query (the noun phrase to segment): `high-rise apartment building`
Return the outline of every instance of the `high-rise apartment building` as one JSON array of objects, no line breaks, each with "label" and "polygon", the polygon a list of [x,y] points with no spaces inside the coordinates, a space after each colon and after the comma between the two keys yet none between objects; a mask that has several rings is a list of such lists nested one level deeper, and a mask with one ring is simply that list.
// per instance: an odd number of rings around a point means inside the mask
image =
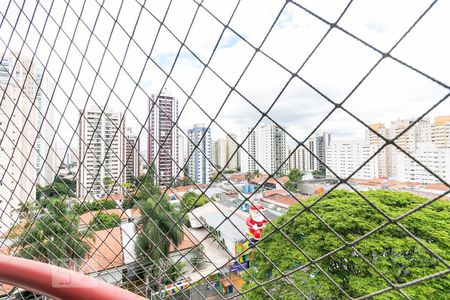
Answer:
[{"label": "high-rise apartment building", "polygon": [[436,147],[443,148],[450,148],[450,116],[439,116],[434,119],[434,123],[432,125],[432,142]]},{"label": "high-rise apartment building", "polygon": [[128,127],[126,130],[126,146],[125,153],[126,165],[125,178],[125,182],[132,182],[134,178],[138,177],[140,174],[140,146],[139,137],[132,133],[132,127]]},{"label": "high-rise apartment building", "polygon": [[212,143],[210,130],[206,128],[205,124],[196,124],[193,128],[188,130],[188,137],[190,141],[188,141],[188,155],[189,159],[188,166],[188,175],[195,183],[200,184],[205,184],[209,182],[212,174],[212,167],[210,162],[211,158],[212,150]]},{"label": "high-rise apartment building", "polygon": [[[126,173],[124,170],[126,161],[125,156],[126,143],[125,134],[125,123],[124,116],[120,113],[101,109],[97,107],[90,107],[92,108],[80,113],[80,122],[78,128],[79,136],[78,157],[81,167],[78,173],[77,184],[77,192],[78,198],[89,194],[95,197],[101,197],[110,192],[115,193],[121,192],[120,184],[125,182],[126,178]],[[117,182],[116,184],[111,184],[111,182]]]},{"label": "high-rise apartment building", "polygon": [[56,141],[54,137],[56,133],[53,122],[54,111],[54,107],[48,97],[50,97],[52,88],[47,77],[43,77],[42,68],[36,67],[35,75],[36,83],[38,86],[35,104],[36,106],[36,122],[35,126],[38,131],[35,145],[36,151],[36,161],[37,183],[43,186],[48,185],[52,183],[57,172],[62,159],[62,157],[58,158],[56,150]]},{"label": "high-rise apartment building", "polygon": [[[421,151],[418,151],[418,145],[422,143],[429,143],[438,148],[450,148],[450,116],[439,116],[434,119],[434,123],[430,123],[430,119],[426,118],[419,121],[406,131],[407,128],[412,125],[415,119],[398,120],[390,122],[390,128],[381,123],[371,124],[370,128],[386,139],[394,139],[395,144],[413,156],[417,154],[423,156]],[[405,154],[396,147],[392,145],[387,145],[377,154],[378,160],[378,168],[379,176],[385,178],[393,178],[400,179],[408,177],[403,175],[409,172],[399,168],[403,168],[409,166],[405,161]],[[377,150],[385,144],[384,140],[372,131],[366,130],[366,140]],[[427,153],[432,154],[429,150]],[[428,145],[427,149],[431,148]],[[403,161],[399,162],[400,158]]]},{"label": "high-rise apartment building", "polygon": [[26,58],[22,57],[18,59],[12,54],[7,54],[0,63],[0,87],[2,94],[0,114],[0,233],[4,232],[10,228],[17,222],[19,205],[24,202],[35,200],[36,192],[35,188],[36,178],[36,151],[32,144],[36,141],[37,132],[35,128],[36,120],[36,110],[32,103],[36,95],[37,88],[34,77],[35,69],[33,64]]},{"label": "high-rise apartment building", "polygon": [[295,168],[298,168],[298,149],[295,149],[295,146],[293,146],[288,149],[288,169],[291,170]]},{"label": "high-rise apartment building", "polygon": [[[330,168],[326,170],[327,177],[335,177],[330,170],[336,173],[341,178],[345,179],[352,174],[371,157],[375,151],[374,147],[367,141],[361,140],[363,141],[354,140],[356,141],[332,141],[326,151],[327,166]],[[378,158],[376,155],[358,171],[352,178],[365,179],[379,178],[378,169]]]},{"label": "high-rise apartment building", "polygon": [[[257,170],[261,172],[267,172],[270,174],[286,174],[288,165],[285,161],[287,157],[286,134],[281,128],[274,124],[260,124],[253,130],[246,141],[244,142],[243,147],[246,151],[241,151],[241,171],[246,172],[253,172]],[[246,136],[251,129],[249,128],[247,132],[243,132]]]},{"label": "high-rise apartment building", "polygon": [[[377,154],[378,158],[378,172],[380,177],[384,178],[388,178],[392,177],[394,173],[393,162],[393,155],[394,147],[391,145],[386,146]],[[373,132],[367,129],[366,134],[366,140],[372,145],[375,150],[380,149],[385,143],[383,139]],[[384,124],[380,123],[370,124],[369,127],[380,135],[385,138],[390,138],[390,129],[386,128]]]},{"label": "high-rise apartment building", "polygon": [[218,139],[214,141],[214,143],[212,156],[212,160],[215,166],[219,169],[225,168],[225,167],[227,160],[226,153],[227,155],[226,148],[226,144],[225,139]]},{"label": "high-rise apartment building", "polygon": [[[450,182],[450,148],[437,147],[434,143],[419,143],[412,156],[428,168],[445,181]],[[418,182],[423,184],[436,183],[441,182],[427,170],[421,166],[416,162],[404,154],[398,156],[397,167],[398,172],[396,178],[401,181],[410,182]]]},{"label": "high-rise apartment building", "polygon": [[179,139],[179,133],[178,128],[175,124],[178,117],[178,100],[165,91],[158,96],[154,95],[149,99],[149,118],[148,131],[149,135],[148,139],[147,160],[147,164],[155,169],[155,177],[159,185],[166,185],[170,184],[172,180],[180,171],[178,166],[179,152],[179,147],[178,143]]},{"label": "high-rise apartment building", "polygon": [[232,133],[228,135],[227,135],[225,140],[226,142],[226,159],[228,163],[226,167],[228,169],[238,169],[240,166],[240,149],[238,148],[237,139],[237,135]]},{"label": "high-rise apartment building", "polygon": [[304,147],[302,146],[298,147],[294,154],[292,149],[289,153],[290,157],[289,162],[289,168],[297,168],[305,173],[310,173],[315,170],[319,169],[324,166],[323,163],[326,163],[326,151],[330,144],[331,140],[331,134],[326,132],[312,136],[305,142]]},{"label": "high-rise apartment building", "polygon": [[186,141],[185,134],[182,132],[181,131],[178,135],[178,164],[181,169],[179,173],[178,177],[183,177],[185,176],[185,172],[186,154]]}]

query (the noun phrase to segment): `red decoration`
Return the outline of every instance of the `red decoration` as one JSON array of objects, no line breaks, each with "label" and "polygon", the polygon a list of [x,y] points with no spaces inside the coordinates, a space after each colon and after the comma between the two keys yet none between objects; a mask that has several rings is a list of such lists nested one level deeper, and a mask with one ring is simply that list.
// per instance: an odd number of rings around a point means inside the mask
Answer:
[{"label": "red decoration", "polygon": [[261,234],[264,228],[266,223],[268,222],[266,218],[263,216],[261,212],[264,211],[264,207],[260,204],[254,204],[250,206],[250,216],[246,219],[246,223],[249,229],[248,234],[253,242],[256,242],[260,240],[261,236]]}]

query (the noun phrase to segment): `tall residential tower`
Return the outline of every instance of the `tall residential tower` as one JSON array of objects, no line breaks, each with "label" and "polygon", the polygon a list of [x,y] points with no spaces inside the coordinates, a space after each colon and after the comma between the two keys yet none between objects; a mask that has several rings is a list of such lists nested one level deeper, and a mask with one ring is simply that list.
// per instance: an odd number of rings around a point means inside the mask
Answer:
[{"label": "tall residential tower", "polygon": [[140,147],[139,136],[132,133],[132,127],[128,127],[126,130],[126,142],[125,151],[126,167],[125,182],[132,182],[134,178],[138,177],[140,174]]},{"label": "tall residential tower", "polygon": [[178,165],[179,154],[178,143],[179,137],[178,132],[178,128],[175,124],[178,117],[178,100],[165,91],[158,96],[152,95],[149,101],[148,145],[147,158],[147,164],[155,169],[155,177],[158,185],[168,185],[171,181],[180,172]]},{"label": "tall residential tower", "polygon": [[89,194],[95,197],[102,197],[110,192],[115,193],[121,192],[120,184],[125,182],[126,174],[124,170],[126,161],[125,156],[126,141],[125,136],[125,122],[121,113],[106,110],[102,112],[102,109],[97,107],[91,107],[91,109],[80,113],[80,121],[78,129],[79,135],[78,157],[81,167],[78,173],[77,184],[77,196],[81,197]]},{"label": "tall residential tower", "polygon": [[205,184],[209,182],[212,174],[212,167],[209,161],[211,160],[212,148],[211,134],[209,128],[208,130],[204,124],[196,124],[193,128],[188,130],[188,137],[190,141],[188,141],[188,155],[189,159],[188,168],[188,175],[195,183],[200,184]]},{"label": "tall residential tower", "polygon": [[[287,156],[286,133],[278,126],[274,124],[261,124],[253,130],[248,139],[244,142],[243,147],[246,151],[241,151],[241,172],[253,172],[257,170],[261,172],[267,172],[271,174],[275,173],[276,175],[283,174],[287,172],[288,163],[284,163]],[[249,130],[243,134],[248,134]]]},{"label": "tall residential tower", "polygon": [[3,95],[1,102],[0,121],[0,234],[11,228],[17,221],[19,204],[28,201],[34,201],[36,194],[35,186],[37,177],[36,166],[36,151],[33,145],[37,136],[37,132],[35,128],[36,110],[32,104],[37,92],[37,88],[34,77],[35,67],[29,60],[23,57],[16,58],[14,54],[7,55],[0,63],[0,85]]}]

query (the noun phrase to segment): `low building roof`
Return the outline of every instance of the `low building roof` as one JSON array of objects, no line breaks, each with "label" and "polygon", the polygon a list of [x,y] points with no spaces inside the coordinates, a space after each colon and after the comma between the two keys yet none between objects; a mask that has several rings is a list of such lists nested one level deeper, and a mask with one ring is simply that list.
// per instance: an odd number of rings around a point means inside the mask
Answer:
[{"label": "low building roof", "polygon": [[293,205],[299,203],[298,199],[299,200],[302,200],[308,197],[298,195],[296,200],[293,196],[287,195],[274,194],[266,197],[263,197],[261,200],[265,202],[274,204],[279,206],[282,207],[288,208]]},{"label": "low building roof", "polygon": [[450,189],[444,184],[442,183],[433,183],[435,184],[430,184],[424,185],[424,189],[433,190],[442,191],[446,191]]},{"label": "low building roof", "polygon": [[122,201],[125,197],[126,196],[122,193],[113,193],[109,195],[108,196],[106,199],[111,200],[118,201]]},{"label": "low building roof", "polygon": [[200,195],[202,192],[207,195],[206,196],[210,197],[219,194],[224,193],[227,191],[221,188],[215,187],[211,187],[207,189],[206,190],[202,189],[201,190],[197,189],[195,189],[192,191],[198,195]]},{"label": "low building roof", "polygon": [[[209,186],[206,184],[200,184],[196,185],[189,185],[185,186],[171,187],[166,190],[172,193],[184,193],[194,189],[200,188],[203,189]],[[161,191],[164,193],[166,191],[165,189]]]},{"label": "low building roof", "polygon": [[273,190],[264,191],[263,193],[264,197],[266,197],[277,194],[280,195],[289,195],[289,194],[286,190],[282,189],[275,189]]},{"label": "low building roof", "polygon": [[246,174],[241,173],[239,174],[233,174],[228,177],[229,180],[234,182],[238,182],[245,181],[246,179]]},{"label": "low building roof", "polygon": [[183,239],[180,244],[176,246],[171,242],[170,241],[169,249],[169,253],[174,253],[180,251],[186,250],[192,248],[200,243],[196,237],[190,232],[188,228],[184,227],[183,228],[183,232],[184,234]]},{"label": "low building roof", "polygon": [[274,178],[272,177],[267,180],[266,182],[270,184],[282,184],[286,183],[289,179],[288,176],[282,176],[284,177]]},{"label": "low building roof", "polygon": [[82,273],[88,274],[122,266],[124,265],[123,251],[122,246],[122,232],[120,227],[116,227],[99,231],[95,231],[93,239],[90,239],[91,246],[86,259],[81,269]]},{"label": "low building roof", "polygon": [[260,174],[262,175],[252,177],[250,180],[250,183],[253,183],[260,184],[266,180],[269,176],[266,174]]}]

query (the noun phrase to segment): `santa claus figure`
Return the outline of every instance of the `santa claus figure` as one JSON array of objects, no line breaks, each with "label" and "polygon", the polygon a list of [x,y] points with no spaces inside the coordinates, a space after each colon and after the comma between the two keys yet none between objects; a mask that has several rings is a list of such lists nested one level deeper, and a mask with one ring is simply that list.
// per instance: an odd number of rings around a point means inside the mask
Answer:
[{"label": "santa claus figure", "polygon": [[260,212],[264,211],[264,207],[260,204],[254,204],[250,206],[250,216],[246,219],[246,223],[249,229],[248,232],[249,237],[250,235],[250,240],[254,243],[255,243],[260,240],[262,231],[265,226],[266,225],[264,224],[268,222],[266,218]]}]

